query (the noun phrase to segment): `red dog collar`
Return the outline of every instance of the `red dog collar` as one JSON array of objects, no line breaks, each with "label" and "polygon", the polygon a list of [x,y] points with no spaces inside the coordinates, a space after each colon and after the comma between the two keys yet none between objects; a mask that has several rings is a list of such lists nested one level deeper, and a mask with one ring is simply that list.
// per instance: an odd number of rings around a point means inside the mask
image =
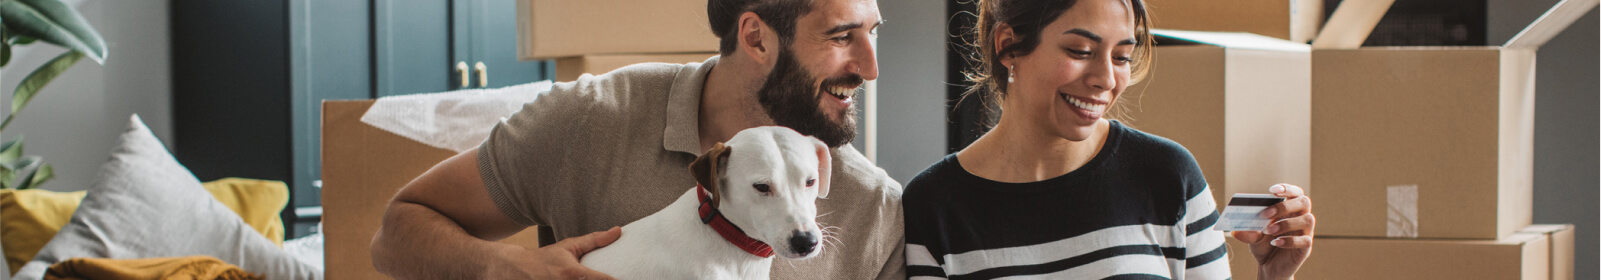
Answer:
[{"label": "red dog collar", "polygon": [[772,248],[768,245],[752,238],[747,235],[735,225],[729,222],[716,208],[711,205],[711,200],[703,186],[697,184],[697,193],[700,203],[698,208],[699,216],[702,222],[709,225],[728,242],[753,255],[764,258],[770,257],[774,255]]}]

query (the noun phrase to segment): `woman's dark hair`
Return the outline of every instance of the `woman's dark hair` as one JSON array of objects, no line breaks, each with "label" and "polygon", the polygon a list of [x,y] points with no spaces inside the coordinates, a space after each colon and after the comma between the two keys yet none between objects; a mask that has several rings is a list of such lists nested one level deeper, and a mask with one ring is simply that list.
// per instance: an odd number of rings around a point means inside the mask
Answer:
[{"label": "woman's dark hair", "polygon": [[[1010,75],[1009,70],[999,62],[1000,58],[1010,55],[1017,56],[1028,55],[1039,46],[1043,28],[1053,22],[1075,4],[1079,0],[978,0],[978,21],[972,30],[973,41],[967,46],[978,53],[966,57],[977,66],[965,75],[971,84],[963,95],[964,99],[975,94],[980,95],[985,102],[996,102],[1005,97],[1009,84],[1006,78]],[[1137,43],[1132,58],[1131,83],[1137,83],[1147,75],[1153,55],[1152,46],[1153,38],[1150,32],[1150,20],[1143,0],[1122,0],[1128,3],[1133,13]],[[1013,30],[1015,42],[997,50],[993,41],[998,31],[1008,26]]]},{"label": "woman's dark hair", "polygon": [[779,37],[779,42],[781,47],[787,48],[793,40],[796,30],[796,23],[801,16],[810,12],[813,6],[811,0],[708,0],[707,7],[708,17],[710,26],[715,36],[719,37],[719,51],[721,55],[730,55],[735,49],[737,43],[738,19],[745,12],[755,12],[762,20],[766,24],[773,28]]}]

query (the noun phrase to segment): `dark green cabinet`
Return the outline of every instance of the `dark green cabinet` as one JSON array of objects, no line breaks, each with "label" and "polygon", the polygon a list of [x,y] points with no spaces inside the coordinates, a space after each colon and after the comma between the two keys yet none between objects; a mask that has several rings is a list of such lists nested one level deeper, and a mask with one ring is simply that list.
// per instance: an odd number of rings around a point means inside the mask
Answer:
[{"label": "dark green cabinet", "polygon": [[516,0],[279,0],[275,1],[175,1],[171,3],[174,85],[175,155],[203,181],[227,177],[243,177],[286,181],[291,186],[292,202],[283,214],[292,237],[303,235],[315,223],[320,202],[320,101],[332,99],[358,99],[483,87],[499,87],[553,78],[553,62],[524,62],[516,60]]}]

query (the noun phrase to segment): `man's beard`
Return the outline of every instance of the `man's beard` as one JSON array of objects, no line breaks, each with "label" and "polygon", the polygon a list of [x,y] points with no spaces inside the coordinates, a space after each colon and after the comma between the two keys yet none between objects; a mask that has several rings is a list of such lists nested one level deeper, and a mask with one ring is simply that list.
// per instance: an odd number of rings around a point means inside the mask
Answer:
[{"label": "man's beard", "polygon": [[[855,102],[839,110],[840,122],[831,121],[826,113],[818,106],[822,98],[832,98],[818,91],[818,86],[813,84],[814,78],[803,68],[786,45],[780,53],[777,63],[757,94],[759,102],[776,124],[794,129],[799,133],[816,137],[830,147],[838,147],[853,141],[856,131],[856,119]],[[823,81],[821,87],[826,88],[837,85],[860,85],[864,82],[859,75],[849,74],[844,76],[831,78]],[[852,94],[853,98],[860,94]]]}]

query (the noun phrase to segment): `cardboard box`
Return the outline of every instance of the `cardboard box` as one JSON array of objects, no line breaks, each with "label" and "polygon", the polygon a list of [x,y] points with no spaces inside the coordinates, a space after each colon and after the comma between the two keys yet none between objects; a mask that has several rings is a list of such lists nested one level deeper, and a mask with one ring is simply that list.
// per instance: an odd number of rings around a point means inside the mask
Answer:
[{"label": "cardboard box", "polygon": [[[1533,280],[1550,278],[1550,242],[1546,235],[1537,233],[1518,233],[1499,240],[1447,240],[1316,237],[1313,251],[1294,277],[1300,280],[1339,279],[1517,279]],[[1257,280],[1257,265],[1247,245],[1227,236],[1233,279],[1244,280]]]},{"label": "cardboard box", "polygon": [[718,55],[715,51],[705,53],[655,54],[592,55],[586,55],[560,58],[556,62],[556,81],[564,82],[576,80],[580,76],[586,73],[598,75],[633,64],[651,62],[681,63],[703,62],[710,57]]},{"label": "cardboard box", "polygon": [[1236,0],[1214,1],[1174,0],[1152,0],[1146,2],[1153,21],[1153,28],[1207,31],[1234,32],[1247,32],[1302,43],[1309,41],[1317,34],[1320,26],[1323,22],[1323,0]]},{"label": "cardboard box", "polygon": [[1153,30],[1159,38],[1156,49],[1156,60],[1147,79],[1127,89],[1121,98],[1127,113],[1126,123],[1137,129],[1171,139],[1185,146],[1195,157],[1206,177],[1218,205],[1225,205],[1229,195],[1236,193],[1267,193],[1270,186],[1277,183],[1288,183],[1310,188],[1310,152],[1311,64],[1310,49],[1307,45],[1252,34],[1161,30]]},{"label": "cardboard box", "polygon": [[523,60],[547,59],[590,54],[716,52],[719,42],[709,26],[705,0],[517,0],[519,58]]},{"label": "cardboard box", "polygon": [[1317,187],[1318,233],[1323,236],[1368,237],[1502,239],[1532,222],[1532,163],[1535,56],[1537,48],[1597,5],[1595,0],[1570,0],[1561,2],[1504,45],[1479,47],[1358,47],[1366,33],[1381,17],[1386,5],[1341,6],[1317,40],[1312,53],[1312,185]]},{"label": "cardboard box", "polygon": [[1519,231],[1521,233],[1533,233],[1546,235],[1550,243],[1550,275],[1552,280],[1570,280],[1574,279],[1575,226],[1571,224],[1550,224],[1548,225],[1532,225]]},{"label": "cardboard box", "polygon": [[[362,123],[359,119],[372,105],[372,100],[324,101],[323,106],[323,187],[322,191],[323,219],[323,231],[325,235],[325,279],[386,279],[373,268],[369,244],[380,226],[383,213],[392,197],[407,183],[434,165],[456,153],[432,147]],[[529,229],[502,241],[530,247],[538,247],[537,230]]]}]

